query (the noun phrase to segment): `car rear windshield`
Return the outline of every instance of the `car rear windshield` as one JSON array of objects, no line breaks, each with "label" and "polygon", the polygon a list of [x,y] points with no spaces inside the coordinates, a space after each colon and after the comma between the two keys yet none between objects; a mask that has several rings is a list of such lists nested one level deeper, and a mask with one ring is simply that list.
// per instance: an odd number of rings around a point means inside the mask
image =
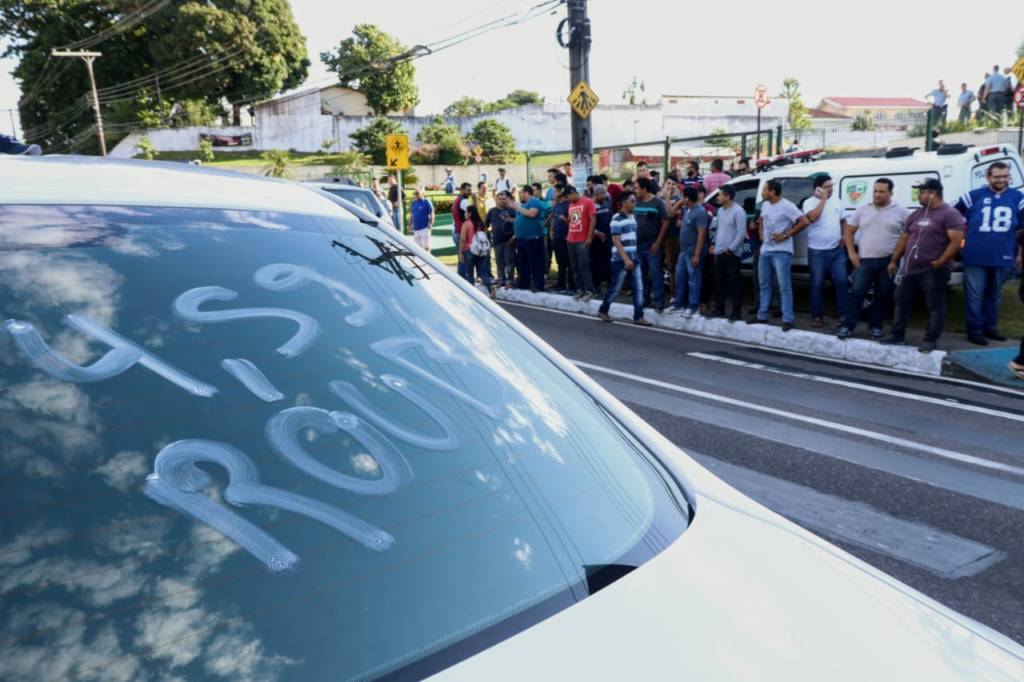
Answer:
[{"label": "car rear windshield", "polygon": [[685,498],[666,470],[631,434],[508,322],[380,231],[348,221],[292,214],[166,208],[4,206],[0,219],[0,475],[5,493],[0,502],[0,680],[281,679],[417,679],[456,662],[586,597],[659,553],[684,531],[690,515]]},{"label": "car rear windshield", "polygon": [[381,207],[370,192],[353,189],[346,189],[334,187],[324,187],[323,189],[328,192],[334,194],[352,202],[379,217],[383,214]]}]

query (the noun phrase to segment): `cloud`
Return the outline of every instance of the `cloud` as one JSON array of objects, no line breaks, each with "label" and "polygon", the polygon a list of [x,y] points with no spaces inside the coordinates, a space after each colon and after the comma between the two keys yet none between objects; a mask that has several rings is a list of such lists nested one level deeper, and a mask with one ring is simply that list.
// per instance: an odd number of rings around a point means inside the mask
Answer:
[{"label": "cloud", "polygon": [[130,451],[123,451],[118,453],[98,467],[94,471],[102,476],[108,485],[122,492],[128,492],[132,490],[141,490],[146,476],[150,471],[150,464],[148,458],[140,452]]}]

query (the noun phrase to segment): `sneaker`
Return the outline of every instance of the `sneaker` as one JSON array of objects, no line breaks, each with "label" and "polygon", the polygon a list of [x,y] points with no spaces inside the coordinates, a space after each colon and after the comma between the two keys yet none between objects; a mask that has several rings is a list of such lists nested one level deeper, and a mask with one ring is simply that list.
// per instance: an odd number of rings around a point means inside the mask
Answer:
[{"label": "sneaker", "polygon": [[822,318],[812,318],[811,323],[811,328],[824,328],[824,323]]},{"label": "sneaker", "polygon": [[967,339],[970,343],[981,346],[988,346],[988,341],[984,335],[978,334],[968,334]]},{"label": "sneaker", "polygon": [[581,300],[584,296],[584,292],[580,291],[577,291],[573,296],[574,301],[575,300]]},{"label": "sneaker", "polygon": [[883,334],[883,329],[879,327],[877,328],[870,328],[870,338],[877,341],[882,338]]},{"label": "sneaker", "polygon": [[633,324],[640,326],[650,327],[654,324],[644,318],[643,318],[633,320]]},{"label": "sneaker", "polygon": [[611,316],[607,313],[599,312],[598,315],[599,319],[604,322],[612,322],[613,320]]},{"label": "sneaker", "polygon": [[984,336],[988,339],[999,342],[1004,342],[1009,339],[1004,335],[997,329],[992,329],[984,332]]},{"label": "sneaker", "polygon": [[884,345],[900,345],[898,346],[906,345],[905,339],[902,337],[898,337],[892,334],[890,334],[880,339],[879,342]]},{"label": "sneaker", "polygon": [[935,341],[924,340],[918,348],[919,352],[924,353],[929,353],[935,350],[937,346]]},{"label": "sneaker", "polygon": [[1015,361],[1010,361],[1008,364],[1009,369],[1013,372],[1016,378],[1019,379],[1024,380],[1024,364],[1019,363]]},{"label": "sneaker", "polygon": [[489,293],[491,300],[496,299],[496,287],[492,285],[489,289]]},{"label": "sneaker", "polygon": [[782,330],[783,332],[787,332],[795,328],[795,324],[792,322],[784,322],[782,326]]},{"label": "sneaker", "polygon": [[694,311],[688,308],[683,310],[682,315],[684,318],[689,319],[693,317],[694,315]]},{"label": "sneaker", "polygon": [[841,340],[845,340],[849,338],[851,334],[851,329],[843,325],[837,332],[837,338]]},{"label": "sneaker", "polygon": [[581,300],[585,303],[591,301],[595,296],[596,295],[592,292],[587,292],[582,296]]},{"label": "sneaker", "polygon": [[679,305],[672,305],[670,309],[671,314],[672,313],[680,313],[686,309],[685,306]]}]

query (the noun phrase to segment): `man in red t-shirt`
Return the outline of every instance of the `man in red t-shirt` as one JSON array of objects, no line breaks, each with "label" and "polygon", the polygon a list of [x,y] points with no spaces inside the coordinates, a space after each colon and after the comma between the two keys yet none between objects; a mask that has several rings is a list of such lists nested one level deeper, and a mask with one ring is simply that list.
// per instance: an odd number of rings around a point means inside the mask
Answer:
[{"label": "man in red t-shirt", "polygon": [[569,184],[564,191],[565,196],[569,203],[568,221],[569,225],[567,238],[570,264],[574,280],[578,288],[575,297],[586,302],[592,299],[596,294],[591,274],[589,254],[596,223],[596,206],[590,198],[580,196],[575,187]]}]

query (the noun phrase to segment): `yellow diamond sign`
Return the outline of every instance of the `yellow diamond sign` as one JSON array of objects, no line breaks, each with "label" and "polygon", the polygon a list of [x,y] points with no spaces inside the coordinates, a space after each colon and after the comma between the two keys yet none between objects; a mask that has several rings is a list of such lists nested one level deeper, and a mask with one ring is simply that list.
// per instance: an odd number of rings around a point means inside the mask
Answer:
[{"label": "yellow diamond sign", "polygon": [[410,167],[409,158],[409,147],[408,136],[405,134],[394,134],[386,136],[386,167],[390,169],[401,170],[406,170]]},{"label": "yellow diamond sign", "polygon": [[587,118],[600,101],[596,94],[585,81],[580,81],[573,89],[568,98],[568,101],[576,114],[582,118]]},{"label": "yellow diamond sign", "polygon": [[1024,57],[1020,58],[1012,68],[1013,74],[1017,77],[1018,83],[1024,82]]},{"label": "yellow diamond sign", "polygon": [[473,152],[474,156],[482,156],[484,151],[482,147],[478,145],[473,148],[472,152]]}]

